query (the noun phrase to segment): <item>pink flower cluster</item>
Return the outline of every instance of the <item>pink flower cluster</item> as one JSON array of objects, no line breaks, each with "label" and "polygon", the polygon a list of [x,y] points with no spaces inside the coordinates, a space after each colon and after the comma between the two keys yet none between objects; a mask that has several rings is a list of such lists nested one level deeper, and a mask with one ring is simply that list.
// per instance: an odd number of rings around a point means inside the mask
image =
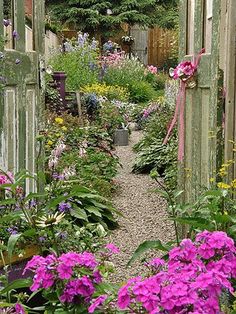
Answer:
[{"label": "pink flower cluster", "polygon": [[103,56],[101,60],[102,64],[105,64],[106,66],[113,67],[117,67],[123,62],[125,58],[125,53],[123,52],[119,52],[121,53],[111,53],[107,55],[109,56]]},{"label": "pink flower cluster", "polygon": [[14,177],[12,173],[11,172],[7,172],[7,175],[3,174],[0,174],[0,185],[6,184],[10,184],[13,183]]},{"label": "pink flower cluster", "polygon": [[97,270],[98,263],[92,253],[86,252],[80,253],[70,252],[61,255],[59,258],[54,255],[48,255],[47,257],[35,256],[28,262],[25,268],[24,273],[28,270],[34,271],[33,283],[31,287],[30,286],[31,291],[35,291],[41,288],[48,289],[56,289],[59,282],[63,287],[63,292],[60,296],[60,301],[63,303],[67,303],[74,304],[79,297],[82,300],[90,300],[95,290],[94,285],[100,283],[102,279],[101,275],[98,269]]},{"label": "pink flower cluster", "polygon": [[179,79],[186,80],[192,77],[195,73],[197,69],[194,63],[190,61],[183,61],[185,62],[181,62],[175,69],[172,69],[171,73],[170,71],[171,78],[172,76],[175,80]]},{"label": "pink flower cluster", "polygon": [[157,75],[158,70],[156,69],[158,68],[152,65],[148,66],[147,65],[147,70],[151,73],[155,75],[156,73]]},{"label": "pink flower cluster", "polygon": [[146,119],[151,115],[149,114],[153,114],[152,113],[157,111],[159,107],[159,105],[154,103],[148,106],[148,107],[143,110],[143,118]]},{"label": "pink flower cluster", "polygon": [[154,259],[150,264],[155,274],[145,279],[138,277],[131,279],[119,290],[118,297],[118,308],[122,310],[130,310],[134,312],[136,307],[141,305],[144,311],[151,314],[163,313],[174,314],[180,313],[203,314],[221,314],[220,307],[219,298],[223,291],[234,292],[229,279],[236,278],[236,250],[233,240],[228,237],[226,233],[217,231],[212,233],[205,231],[197,235],[195,243],[189,239],[183,240],[179,247],[173,248],[169,253],[169,258],[168,263],[160,259]]}]

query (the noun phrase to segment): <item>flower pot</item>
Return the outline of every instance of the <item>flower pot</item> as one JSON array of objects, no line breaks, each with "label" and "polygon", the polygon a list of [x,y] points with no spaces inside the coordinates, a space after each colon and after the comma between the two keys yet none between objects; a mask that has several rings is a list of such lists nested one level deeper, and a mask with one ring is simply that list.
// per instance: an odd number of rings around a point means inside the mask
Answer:
[{"label": "flower pot", "polygon": [[128,146],[129,138],[129,133],[127,129],[116,129],[114,135],[114,144],[118,146]]},{"label": "flower pot", "polygon": [[[14,254],[12,255],[11,262],[9,257],[7,253],[8,252],[4,252],[3,254],[5,262],[6,265],[19,263],[20,262],[30,259],[32,256],[37,255],[40,253],[40,249],[39,246],[35,245],[28,245],[30,246],[26,246],[24,250],[24,254],[19,256],[20,255]],[[4,267],[4,265],[2,259],[0,259],[0,268]]]}]

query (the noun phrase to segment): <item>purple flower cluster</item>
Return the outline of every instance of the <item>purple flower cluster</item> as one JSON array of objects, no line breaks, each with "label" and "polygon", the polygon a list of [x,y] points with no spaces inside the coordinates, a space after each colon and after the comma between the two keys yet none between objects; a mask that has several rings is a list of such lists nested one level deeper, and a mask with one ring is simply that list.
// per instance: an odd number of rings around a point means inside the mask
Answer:
[{"label": "purple flower cluster", "polygon": [[101,282],[102,278],[98,268],[97,270],[98,263],[92,253],[86,252],[80,253],[70,252],[61,255],[59,258],[54,255],[50,255],[46,257],[38,256],[34,256],[27,264],[25,268],[24,273],[28,270],[34,271],[33,283],[31,287],[31,291],[35,291],[41,288],[48,289],[56,289],[58,284],[63,286],[63,292],[60,296],[60,301],[63,303],[75,304],[78,299],[88,302],[92,299],[92,296],[95,291],[95,285]]},{"label": "purple flower cluster", "polygon": [[152,104],[148,106],[148,107],[143,110],[143,118],[146,119],[153,113],[157,111],[159,109],[159,105],[155,103]]},{"label": "purple flower cluster", "polygon": [[143,310],[150,314],[162,313],[175,314],[179,313],[204,314],[217,314],[221,313],[220,308],[219,299],[223,291],[228,291],[233,293],[233,289],[229,280],[236,277],[236,250],[233,240],[227,236],[225,232],[212,232],[205,231],[197,235],[195,243],[188,239],[182,241],[179,247],[173,248],[169,253],[169,258],[168,263],[160,259],[155,259],[149,264],[156,272],[151,277],[144,279],[140,277],[134,278],[130,280],[119,290],[118,297],[118,307],[123,311],[141,304]]},{"label": "purple flower cluster", "polygon": [[71,208],[71,204],[68,202],[62,202],[58,205],[60,206],[58,207],[60,212],[68,212]]}]

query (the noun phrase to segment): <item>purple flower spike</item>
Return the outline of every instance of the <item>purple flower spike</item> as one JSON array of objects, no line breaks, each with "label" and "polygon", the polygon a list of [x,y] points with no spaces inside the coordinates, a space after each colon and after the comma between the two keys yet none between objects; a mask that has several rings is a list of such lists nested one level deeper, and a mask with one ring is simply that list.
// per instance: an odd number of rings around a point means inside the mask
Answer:
[{"label": "purple flower spike", "polygon": [[17,31],[15,29],[12,34],[13,38],[18,40],[19,39],[19,35]]},{"label": "purple flower spike", "polygon": [[21,63],[21,60],[17,59],[16,58],[15,63],[17,65]]}]

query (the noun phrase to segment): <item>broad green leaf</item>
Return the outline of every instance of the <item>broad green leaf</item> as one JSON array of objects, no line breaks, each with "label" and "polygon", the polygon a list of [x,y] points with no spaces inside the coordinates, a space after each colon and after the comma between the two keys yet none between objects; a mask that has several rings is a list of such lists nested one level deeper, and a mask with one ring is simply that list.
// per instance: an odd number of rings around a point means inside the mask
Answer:
[{"label": "broad green leaf", "polygon": [[94,206],[89,206],[85,207],[85,210],[92,214],[96,215],[94,216],[102,217],[102,215],[98,208]]},{"label": "broad green leaf", "polygon": [[192,225],[192,226],[200,228],[203,230],[204,229],[212,228],[213,226],[211,222],[206,220],[207,219],[202,218],[188,217],[184,218],[171,218],[169,219],[174,220],[182,224]]},{"label": "broad green leaf", "polygon": [[18,279],[14,281],[10,283],[10,284],[0,291],[0,294],[4,294],[12,290],[23,288],[26,288],[31,286],[32,284],[32,280],[30,279]]},{"label": "broad green leaf", "polygon": [[170,247],[171,246],[167,244],[163,244],[160,240],[148,240],[150,241],[146,241],[139,245],[139,246],[135,251],[132,257],[129,261],[127,265],[128,266],[130,265],[142,255],[147,251],[151,249],[153,249],[160,250],[165,252],[169,251]]},{"label": "broad green leaf", "polygon": [[11,205],[15,204],[16,202],[16,200],[14,199],[8,199],[0,201],[0,206]]},{"label": "broad green leaf", "polygon": [[14,249],[16,244],[18,240],[22,235],[23,234],[18,233],[20,234],[13,234],[9,237],[7,247],[7,251],[9,258],[11,264],[11,260]]},{"label": "broad green leaf", "polygon": [[88,221],[88,218],[86,213],[84,209],[76,206],[74,206],[74,208],[70,210],[70,212],[71,216],[72,216],[79,219],[83,220]]}]

